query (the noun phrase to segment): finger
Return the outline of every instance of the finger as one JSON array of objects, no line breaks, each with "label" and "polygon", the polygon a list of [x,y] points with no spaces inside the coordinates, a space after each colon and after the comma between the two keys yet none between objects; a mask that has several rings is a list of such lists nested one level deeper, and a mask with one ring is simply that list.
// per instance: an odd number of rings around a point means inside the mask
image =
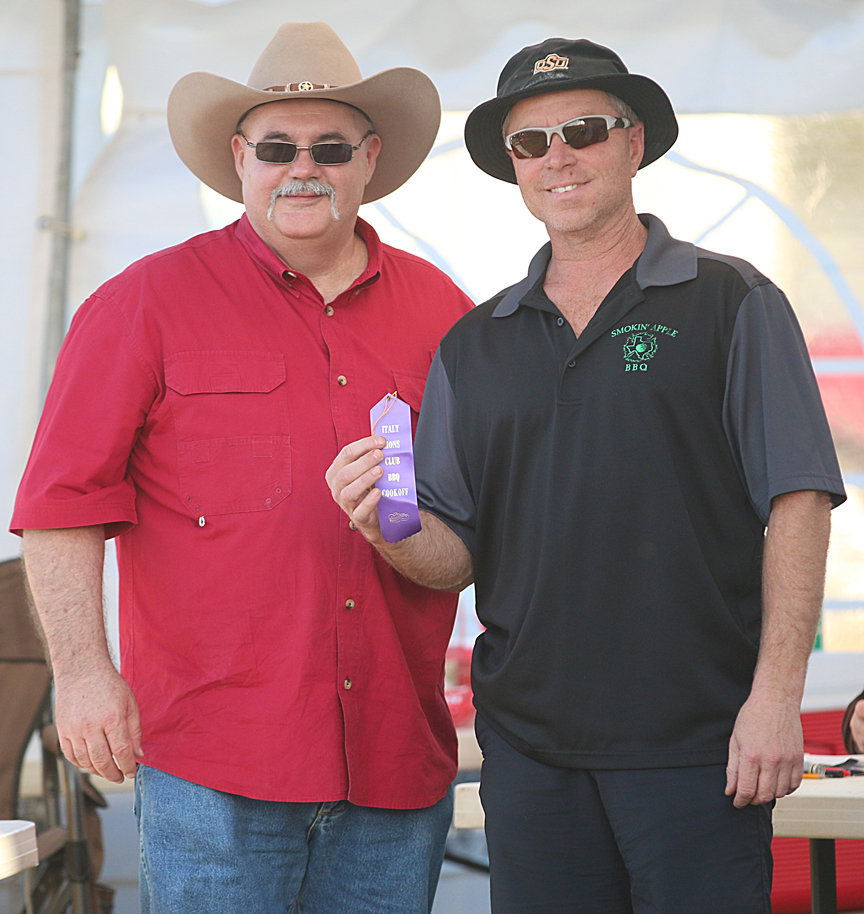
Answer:
[{"label": "finger", "polygon": [[786,795],[784,794],[778,794],[778,774],[776,769],[771,766],[759,769],[756,779],[756,783],[749,801],[749,805],[761,805],[772,801],[779,795]]},{"label": "finger", "polygon": [[344,468],[337,476],[337,484],[341,484],[343,487],[356,481],[364,474],[370,470],[381,465],[384,457],[383,450],[379,448],[374,448],[366,452]]},{"label": "finger", "polygon": [[777,775],[775,793],[775,797],[782,797],[794,792],[802,782],[803,776],[803,758],[785,764],[779,768]]},{"label": "finger", "polygon": [[386,439],[378,435],[371,435],[346,445],[341,452],[349,458],[348,462],[355,460],[372,450],[377,449],[382,449],[386,444]]},{"label": "finger", "polygon": [[64,756],[77,767],[90,774],[97,775],[115,783],[121,783],[124,778],[105,749],[100,749],[98,745],[92,745],[85,741],[73,741],[66,739],[60,741]]},{"label": "finger", "polygon": [[725,792],[725,796],[732,796],[736,793],[738,777],[738,757],[737,750],[734,743],[730,743],[729,754],[726,769],[727,778]]},{"label": "finger", "polygon": [[759,777],[759,771],[758,767],[744,758],[739,756],[737,763],[737,768],[734,789],[733,805],[739,809],[750,804],[756,795]]},{"label": "finger", "polygon": [[378,436],[369,436],[351,443],[342,448],[339,454],[325,474],[328,483],[333,489],[333,481],[341,474],[343,470],[375,449],[383,449],[386,444],[386,440]]},{"label": "finger", "polygon": [[121,772],[121,781],[124,777],[133,778],[137,770],[137,760],[133,742],[127,728],[119,728],[111,732],[106,733],[113,766]]},{"label": "finger", "polygon": [[73,744],[72,739],[60,736],[60,745],[63,756],[74,765],[82,769],[91,773],[95,773],[85,743],[81,742]]},{"label": "finger", "polygon": [[352,518],[357,526],[362,530],[377,529],[379,526],[377,508],[381,498],[381,493],[379,489],[375,488],[370,488],[362,500],[354,507],[351,513]]},{"label": "finger", "polygon": [[87,748],[92,768],[87,769],[114,783],[123,783],[124,775],[115,762],[109,743],[104,734],[88,739]]},{"label": "finger", "polygon": [[358,520],[354,515],[371,493],[378,490],[373,488],[375,484],[383,475],[383,468],[377,464],[365,470],[365,471],[342,489],[338,501],[343,510],[351,514],[353,519]]},{"label": "finger", "polygon": [[352,509],[364,496],[366,492],[383,474],[383,470],[380,465],[383,460],[383,451],[375,449],[345,467],[332,476],[329,482],[333,499],[346,513],[350,513]]},{"label": "finger", "polygon": [[785,796],[794,792],[800,785],[803,778],[803,764],[800,771],[789,771],[786,777],[781,780],[778,777],[778,784],[776,797]]}]

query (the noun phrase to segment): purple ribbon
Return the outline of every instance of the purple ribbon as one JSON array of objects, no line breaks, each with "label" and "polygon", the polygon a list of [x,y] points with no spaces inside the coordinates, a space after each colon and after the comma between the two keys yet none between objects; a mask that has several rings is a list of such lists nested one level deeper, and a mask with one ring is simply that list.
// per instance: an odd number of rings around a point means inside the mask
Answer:
[{"label": "purple ribbon", "polygon": [[388,542],[397,542],[420,531],[421,527],[417,502],[416,484],[415,480],[410,407],[394,393],[388,393],[370,411],[371,433],[385,439],[383,475],[374,485],[383,493],[378,505],[379,521],[383,537]]}]

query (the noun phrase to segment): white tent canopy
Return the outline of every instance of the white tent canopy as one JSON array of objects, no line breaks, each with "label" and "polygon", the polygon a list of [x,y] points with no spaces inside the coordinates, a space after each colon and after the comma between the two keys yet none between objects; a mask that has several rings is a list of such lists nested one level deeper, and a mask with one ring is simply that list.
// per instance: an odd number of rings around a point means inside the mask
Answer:
[{"label": "white tent canopy", "polygon": [[[804,115],[864,109],[864,0],[703,0],[699,2],[625,0],[611,4],[550,0],[542,6],[507,0],[395,0],[375,5],[321,0],[313,8],[292,0],[92,0],[83,3],[74,146],[74,238],[68,302],[71,311],[94,287],[135,258],[211,226],[220,216],[214,199],[202,203],[200,186],[173,154],[164,121],[165,102],[173,83],[186,72],[205,69],[244,82],[260,51],[283,20],[316,18],[331,23],[352,51],[365,75],[395,65],[417,66],[434,78],[446,111],[463,111],[492,96],[502,64],[519,48],[554,34],[589,38],[616,48],[631,70],[653,76],[666,90],[681,113],[725,112]],[[39,370],[42,357],[51,232],[39,227],[39,218],[53,213],[57,159],[64,6],[63,0],[5,0],[0,9],[0,98],[8,137],[2,145],[5,229],[1,251],[3,325],[0,398],[5,433],[0,439],[0,514],[7,519],[40,406]],[[444,118],[438,158],[425,165],[435,190],[432,200],[413,178],[376,217],[413,239],[422,254],[434,249],[473,295],[488,295],[505,282],[497,266],[512,262],[517,276],[542,235],[539,225],[527,226],[515,241],[488,209],[492,191],[522,216],[515,189],[501,187],[472,167],[460,145],[461,120]],[[116,65],[124,96],[121,128],[108,139],[99,130],[99,116],[106,66]],[[484,255],[471,256],[472,240],[501,231],[497,257],[479,272]],[[448,237],[467,256],[463,264],[447,255]],[[444,173],[439,163],[452,148],[459,166]],[[18,540],[4,533],[4,554],[17,554]],[[429,240],[435,225],[443,238]]]}]

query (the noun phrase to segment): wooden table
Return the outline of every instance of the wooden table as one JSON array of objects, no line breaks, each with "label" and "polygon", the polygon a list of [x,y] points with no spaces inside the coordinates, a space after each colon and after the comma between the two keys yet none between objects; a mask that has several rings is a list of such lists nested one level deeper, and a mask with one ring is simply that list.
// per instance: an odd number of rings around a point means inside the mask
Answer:
[{"label": "wooden table", "polygon": [[[812,914],[837,914],[835,851],[835,839],[864,839],[864,776],[831,779],[805,780],[796,792],[777,801],[773,816],[774,835],[778,837],[801,837],[810,839],[811,885]],[[485,822],[479,798],[479,783],[471,782],[457,785],[455,789],[454,826],[464,828],[480,828]]]}]

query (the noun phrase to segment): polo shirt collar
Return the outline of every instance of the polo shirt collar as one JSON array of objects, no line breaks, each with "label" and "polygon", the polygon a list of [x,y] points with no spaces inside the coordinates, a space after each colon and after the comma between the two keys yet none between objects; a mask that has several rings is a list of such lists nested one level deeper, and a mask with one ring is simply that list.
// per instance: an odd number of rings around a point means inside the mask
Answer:
[{"label": "polo shirt collar", "polygon": [[[649,231],[645,246],[636,263],[636,282],[641,290],[654,286],[669,286],[694,279],[697,274],[697,248],[691,243],[672,238],[662,220],[651,214],[640,214],[639,218]],[[507,290],[493,312],[493,317],[505,317],[513,314],[523,302],[524,298],[545,276],[551,256],[551,243],[547,242],[535,255],[530,262],[527,276]]]},{"label": "polo shirt collar", "polygon": [[697,248],[691,243],[673,238],[662,221],[652,214],[640,214],[639,218],[649,231],[645,246],[636,263],[636,283],[642,290],[654,286],[669,286],[695,279],[697,275]]},{"label": "polo shirt collar", "polygon": [[511,315],[516,311],[525,295],[534,288],[537,283],[544,279],[551,255],[551,242],[547,242],[534,256],[530,262],[527,276],[522,280],[509,288],[502,299],[493,311],[493,317],[505,317]]}]

